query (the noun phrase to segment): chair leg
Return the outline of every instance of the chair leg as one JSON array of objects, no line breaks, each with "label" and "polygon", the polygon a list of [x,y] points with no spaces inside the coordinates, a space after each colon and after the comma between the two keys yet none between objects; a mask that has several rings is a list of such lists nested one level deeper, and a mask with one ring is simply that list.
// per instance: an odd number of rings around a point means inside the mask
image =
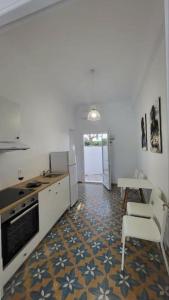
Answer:
[{"label": "chair leg", "polygon": [[121,271],[125,270],[124,269],[124,262],[125,248],[125,238],[123,234],[123,241],[122,252],[122,256],[121,267]]},{"label": "chair leg", "polygon": [[169,267],[166,255],[164,248],[164,246],[162,242],[160,243],[163,256],[167,271],[167,272],[169,276]]}]

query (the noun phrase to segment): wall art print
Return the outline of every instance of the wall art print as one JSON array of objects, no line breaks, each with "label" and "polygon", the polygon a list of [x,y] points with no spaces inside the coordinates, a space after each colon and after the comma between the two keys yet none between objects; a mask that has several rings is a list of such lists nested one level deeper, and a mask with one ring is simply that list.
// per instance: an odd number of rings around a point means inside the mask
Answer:
[{"label": "wall art print", "polygon": [[155,101],[151,108],[150,115],[150,148],[151,152],[158,153],[162,153],[162,138],[161,121],[161,99],[159,96],[158,100]]},{"label": "wall art print", "polygon": [[146,151],[148,150],[147,134],[147,116],[145,113],[145,116],[141,118],[141,132],[142,136],[141,134],[141,139],[142,149]]}]

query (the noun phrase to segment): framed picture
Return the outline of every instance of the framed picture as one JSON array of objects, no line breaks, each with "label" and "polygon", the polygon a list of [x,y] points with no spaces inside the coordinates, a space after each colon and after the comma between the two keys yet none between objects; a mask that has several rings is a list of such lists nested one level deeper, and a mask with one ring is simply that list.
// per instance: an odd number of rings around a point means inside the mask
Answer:
[{"label": "framed picture", "polygon": [[141,118],[141,139],[142,149],[146,151],[148,150],[147,135],[147,117],[145,113],[145,116]]},{"label": "framed picture", "polygon": [[160,96],[156,102],[152,105],[150,113],[150,150],[155,153],[162,153],[162,138],[161,121],[161,100]]}]

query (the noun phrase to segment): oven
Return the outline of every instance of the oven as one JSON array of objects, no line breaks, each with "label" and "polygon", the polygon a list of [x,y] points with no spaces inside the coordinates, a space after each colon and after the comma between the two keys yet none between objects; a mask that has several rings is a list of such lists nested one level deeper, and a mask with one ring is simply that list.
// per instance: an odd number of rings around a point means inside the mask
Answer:
[{"label": "oven", "polygon": [[1,216],[1,229],[2,249],[2,253],[3,267],[5,268],[7,265],[19,252],[39,231],[39,212],[38,193],[32,197],[30,197],[23,203],[17,206],[16,208],[6,212]]}]

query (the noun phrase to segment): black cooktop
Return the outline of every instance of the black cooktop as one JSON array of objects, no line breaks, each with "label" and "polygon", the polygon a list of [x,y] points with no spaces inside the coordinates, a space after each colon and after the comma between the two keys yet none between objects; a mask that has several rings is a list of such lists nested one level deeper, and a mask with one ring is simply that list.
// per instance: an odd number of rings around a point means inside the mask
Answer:
[{"label": "black cooktop", "polygon": [[8,188],[1,191],[0,192],[0,209],[1,209],[9,205],[26,196],[34,191],[34,189],[26,188]]}]

